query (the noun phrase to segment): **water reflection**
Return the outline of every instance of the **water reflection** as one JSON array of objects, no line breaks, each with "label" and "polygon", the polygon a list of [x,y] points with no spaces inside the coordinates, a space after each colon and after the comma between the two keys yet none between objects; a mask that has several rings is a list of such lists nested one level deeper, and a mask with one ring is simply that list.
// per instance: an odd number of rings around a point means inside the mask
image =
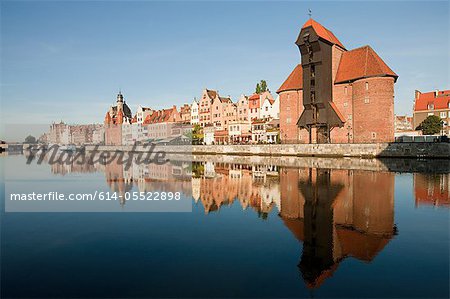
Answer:
[{"label": "water reflection", "polygon": [[414,183],[415,203],[416,207],[425,206],[430,205],[440,207],[450,207],[450,174],[425,174],[419,173],[414,175]]},{"label": "water reflection", "polygon": [[[201,204],[205,214],[218,212],[222,207],[237,204],[244,210],[251,209],[262,220],[278,215],[285,226],[298,241],[302,248],[297,265],[301,276],[308,288],[318,288],[334,273],[344,259],[351,257],[367,263],[372,262],[397,233],[394,217],[394,193],[395,173],[387,171],[370,171],[362,169],[299,168],[285,166],[203,162],[173,162],[163,165],[134,165],[127,172],[122,165],[115,164],[103,165],[52,165],[52,173],[60,175],[75,173],[103,172],[110,190],[122,193],[129,191],[135,186],[141,192],[156,190],[173,191],[181,191],[186,194],[191,194],[196,204]],[[424,205],[449,206],[450,191],[449,186],[450,178],[449,174],[432,174],[414,173],[415,207]]]},{"label": "water reflection", "polygon": [[[281,173],[281,182],[285,181],[286,187],[281,189],[281,216],[285,224],[303,245],[303,250],[300,262],[298,266],[308,287],[313,288],[319,287],[337,268],[341,260],[350,256],[369,263],[382,250],[396,232],[394,221],[394,174],[386,172],[375,172],[321,169],[284,169]],[[370,190],[380,190],[374,192]],[[298,186],[293,185],[297,182]]]}]

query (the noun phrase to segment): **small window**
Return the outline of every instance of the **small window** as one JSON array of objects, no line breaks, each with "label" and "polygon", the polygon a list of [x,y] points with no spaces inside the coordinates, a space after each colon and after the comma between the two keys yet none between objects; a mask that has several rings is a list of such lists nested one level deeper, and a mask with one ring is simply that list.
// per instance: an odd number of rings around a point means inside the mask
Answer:
[{"label": "small window", "polygon": [[428,110],[433,110],[434,108],[434,104],[428,104]]},{"label": "small window", "polygon": [[291,118],[286,118],[286,123],[289,124],[291,123]]},{"label": "small window", "polygon": [[344,102],[343,106],[346,107],[348,107],[348,102]]},{"label": "small window", "polygon": [[349,94],[348,93],[348,89],[347,86],[345,86],[344,91],[345,95]]},{"label": "small window", "polygon": [[372,132],[372,139],[375,139],[376,137],[376,133],[374,132]]},{"label": "small window", "polygon": [[349,114],[348,116],[348,120],[352,120],[352,114]]},{"label": "small window", "polygon": [[443,119],[447,118],[447,112],[443,111],[445,112],[440,112],[440,117]]},{"label": "small window", "polygon": [[367,104],[370,102],[369,97],[366,96],[364,100],[364,103]]},{"label": "small window", "polygon": [[367,82],[366,81],[365,86],[366,91],[368,91],[369,87],[369,83]]}]

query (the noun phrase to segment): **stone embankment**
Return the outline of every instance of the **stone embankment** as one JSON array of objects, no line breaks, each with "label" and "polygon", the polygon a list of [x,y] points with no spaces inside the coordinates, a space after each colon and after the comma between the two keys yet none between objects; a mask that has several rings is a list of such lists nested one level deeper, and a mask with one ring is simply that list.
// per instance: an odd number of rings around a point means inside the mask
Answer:
[{"label": "stone embankment", "polygon": [[[418,158],[427,159],[431,158],[442,159],[450,159],[450,143],[377,143],[375,144],[287,144],[265,145],[182,145],[156,146],[154,151],[163,151],[167,153],[184,153],[204,155],[261,156],[289,156],[322,157],[333,157],[337,158],[342,157],[377,158]],[[132,146],[100,146],[97,150],[104,151],[128,151],[132,150]],[[135,150],[139,152],[148,151],[148,147],[138,146]],[[94,146],[86,146],[87,151],[94,149]]]}]

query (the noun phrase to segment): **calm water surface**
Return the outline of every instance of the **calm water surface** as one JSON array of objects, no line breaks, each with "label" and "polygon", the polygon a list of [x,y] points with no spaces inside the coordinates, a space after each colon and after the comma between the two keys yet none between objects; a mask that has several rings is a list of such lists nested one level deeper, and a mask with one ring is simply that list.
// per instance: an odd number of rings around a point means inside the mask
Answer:
[{"label": "calm water surface", "polygon": [[[347,167],[320,162],[313,168],[271,164],[270,159],[264,163],[240,163],[199,162],[187,168],[179,163],[162,166],[142,166],[126,171],[117,165],[102,166],[26,165],[24,156],[0,156],[1,169],[5,171],[1,186],[1,297],[77,297],[343,297],[350,298],[373,297],[449,297],[449,231],[450,177],[448,173],[394,173],[367,162]],[[127,213],[127,202],[114,202],[116,213],[5,213],[5,182],[9,176],[33,180],[39,179],[44,184],[59,186],[74,182],[81,192],[93,188],[121,193],[129,191],[146,191],[174,178],[182,183],[176,186],[192,203],[192,212],[142,213]]]}]

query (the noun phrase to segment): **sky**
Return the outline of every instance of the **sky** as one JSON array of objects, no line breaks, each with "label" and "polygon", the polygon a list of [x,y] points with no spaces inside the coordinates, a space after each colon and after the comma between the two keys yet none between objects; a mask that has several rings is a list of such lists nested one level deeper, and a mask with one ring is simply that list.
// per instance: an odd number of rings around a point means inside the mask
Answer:
[{"label": "sky", "polygon": [[204,88],[215,89],[223,96],[231,96],[235,101],[242,94],[251,94],[259,80],[265,79],[271,91],[276,91],[300,60],[299,50],[294,43],[302,26],[308,19],[308,9],[312,9],[312,17],[333,32],[348,49],[370,45],[399,76],[395,89],[395,114],[411,114],[415,89],[423,91],[450,89],[449,71],[450,67],[450,10],[449,1],[359,1],[355,2],[247,1],[220,2],[216,1],[78,1],[3,1],[1,5],[1,114],[2,134],[5,134],[5,124],[44,124],[62,120],[68,123],[101,123],[107,110],[115,101],[119,89],[134,112],[139,104],[157,109],[192,102],[194,97],[199,98]]}]

